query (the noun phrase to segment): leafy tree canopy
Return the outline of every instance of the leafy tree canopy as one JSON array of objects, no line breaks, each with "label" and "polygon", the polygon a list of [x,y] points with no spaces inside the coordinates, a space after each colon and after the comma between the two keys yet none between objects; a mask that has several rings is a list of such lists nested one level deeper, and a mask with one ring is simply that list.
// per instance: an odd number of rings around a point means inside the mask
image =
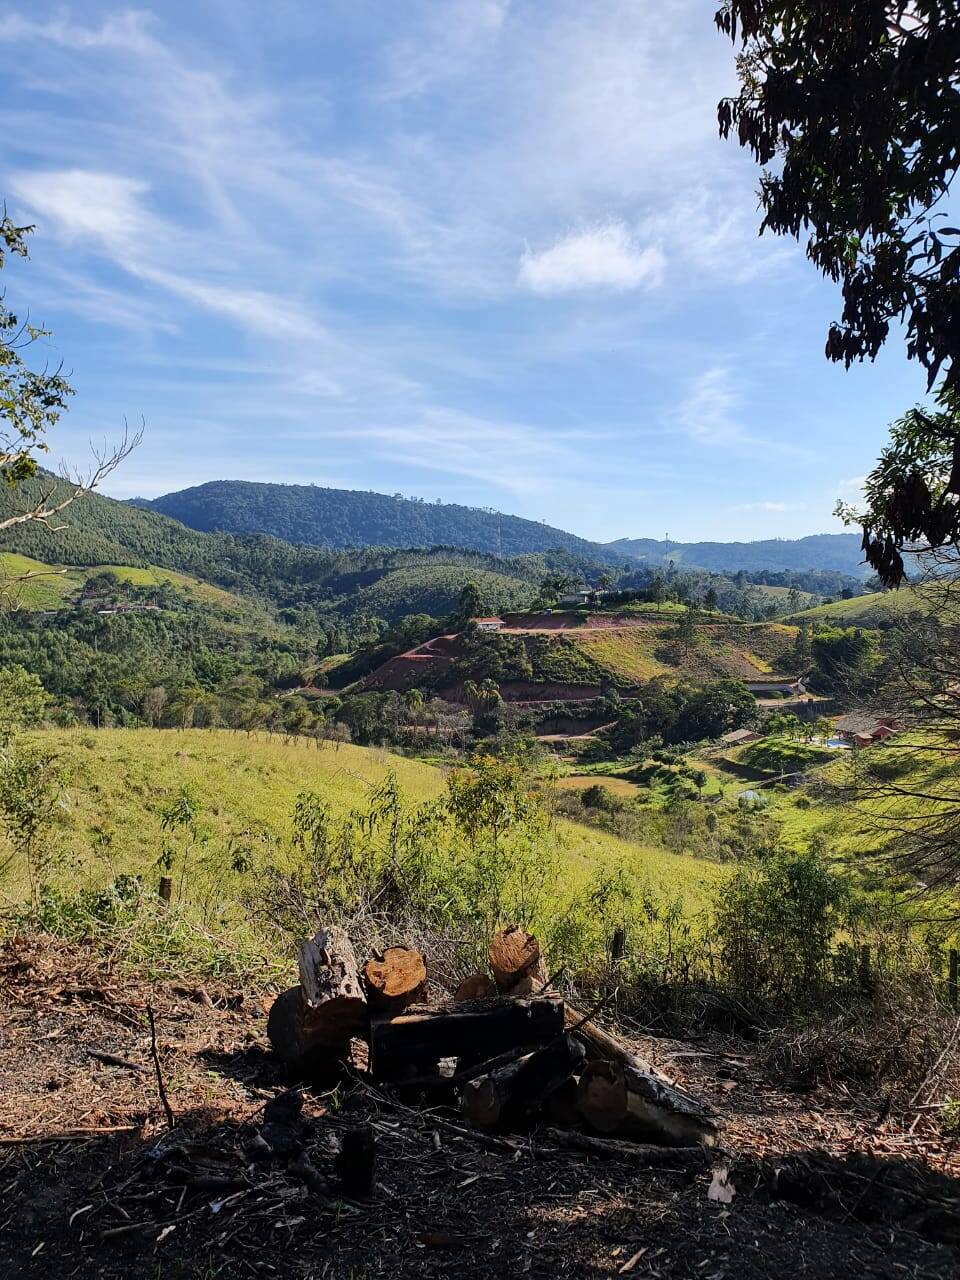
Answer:
[{"label": "leafy tree canopy", "polygon": [[[719,29],[743,45],[738,60],[740,92],[718,104],[721,136],[734,135],[764,168],[760,187],[761,229],[806,238],[807,257],[842,290],[842,314],[830,327],[825,355],[846,364],[876,357],[895,322],[904,326],[908,356],[924,365],[930,389],[938,383],[943,415],[913,415],[909,424],[914,447],[928,446],[925,453],[905,453],[896,440],[872,478],[890,482],[882,501],[863,514],[865,556],[886,583],[898,584],[905,574],[900,549],[917,536],[935,546],[956,542],[960,531],[960,434],[957,415],[957,355],[960,350],[960,228],[949,225],[945,205],[960,156],[960,27],[955,0],[862,0],[851,6],[824,0],[725,0],[715,16]],[[946,480],[932,490],[922,474],[931,458],[947,457]]]}]

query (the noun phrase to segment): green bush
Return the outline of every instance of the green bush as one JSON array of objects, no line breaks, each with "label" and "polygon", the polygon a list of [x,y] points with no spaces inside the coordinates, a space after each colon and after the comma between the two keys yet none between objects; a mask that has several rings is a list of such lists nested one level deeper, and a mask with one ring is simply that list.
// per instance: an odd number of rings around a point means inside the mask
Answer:
[{"label": "green bush", "polygon": [[842,924],[850,898],[848,883],[817,850],[802,852],[779,849],[741,868],[723,887],[714,904],[715,925],[724,967],[733,986],[756,997],[795,1001],[814,998],[831,976],[832,942]]}]

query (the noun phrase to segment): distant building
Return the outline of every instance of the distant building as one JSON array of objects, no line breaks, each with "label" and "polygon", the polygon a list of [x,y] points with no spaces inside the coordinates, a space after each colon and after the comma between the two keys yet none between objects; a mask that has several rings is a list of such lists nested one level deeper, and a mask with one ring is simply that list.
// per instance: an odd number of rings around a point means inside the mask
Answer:
[{"label": "distant building", "polygon": [[728,745],[735,746],[743,745],[752,742],[757,741],[761,735],[752,729],[746,728],[736,729],[721,736],[720,741]]},{"label": "distant building", "polygon": [[565,607],[585,607],[593,598],[600,594],[587,587],[582,587],[567,593],[558,600],[559,605]]},{"label": "distant building", "polygon": [[744,683],[746,687],[755,697],[760,698],[782,695],[799,694],[807,693],[802,677],[781,676],[762,679],[746,679]]},{"label": "distant building", "polygon": [[490,617],[478,617],[471,620],[473,624],[478,630],[486,632],[492,632],[499,631],[504,625],[503,621],[500,617],[492,616]]},{"label": "distant building", "polygon": [[121,603],[107,607],[99,608],[95,611],[101,615],[109,615],[121,613],[148,612],[159,612],[160,608],[157,604],[151,603]]},{"label": "distant building", "polygon": [[838,736],[848,742],[855,748],[863,748],[885,740],[896,733],[901,728],[893,716],[881,715],[863,711],[855,711],[838,717],[835,721],[835,727]]}]

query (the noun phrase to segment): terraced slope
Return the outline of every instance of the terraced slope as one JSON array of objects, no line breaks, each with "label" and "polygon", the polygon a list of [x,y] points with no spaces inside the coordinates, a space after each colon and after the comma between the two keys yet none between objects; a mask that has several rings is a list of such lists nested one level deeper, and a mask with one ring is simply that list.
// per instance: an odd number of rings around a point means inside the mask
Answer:
[{"label": "terraced slope", "polygon": [[[796,628],[779,624],[708,623],[697,627],[693,641],[683,641],[674,623],[614,615],[594,615],[582,621],[573,615],[509,615],[501,635],[520,643],[525,654],[525,672],[506,673],[499,681],[503,696],[509,699],[557,699],[595,696],[606,679],[628,687],[654,678],[700,681],[721,678],[761,680],[777,675],[790,675]],[[364,684],[370,689],[403,691],[412,687],[452,692],[463,677],[464,640],[455,637],[438,637],[394,658],[373,672]]]}]

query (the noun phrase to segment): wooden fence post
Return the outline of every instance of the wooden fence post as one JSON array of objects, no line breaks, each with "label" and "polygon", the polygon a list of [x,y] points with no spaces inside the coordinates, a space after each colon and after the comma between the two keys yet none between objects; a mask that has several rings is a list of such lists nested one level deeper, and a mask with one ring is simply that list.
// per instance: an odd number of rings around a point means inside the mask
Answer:
[{"label": "wooden fence post", "polygon": [[863,944],[860,949],[859,978],[861,990],[865,992],[870,990],[870,946],[867,944]]},{"label": "wooden fence post", "polygon": [[160,900],[165,906],[169,906],[172,898],[172,877],[168,876],[161,876],[159,881],[158,892]]}]

